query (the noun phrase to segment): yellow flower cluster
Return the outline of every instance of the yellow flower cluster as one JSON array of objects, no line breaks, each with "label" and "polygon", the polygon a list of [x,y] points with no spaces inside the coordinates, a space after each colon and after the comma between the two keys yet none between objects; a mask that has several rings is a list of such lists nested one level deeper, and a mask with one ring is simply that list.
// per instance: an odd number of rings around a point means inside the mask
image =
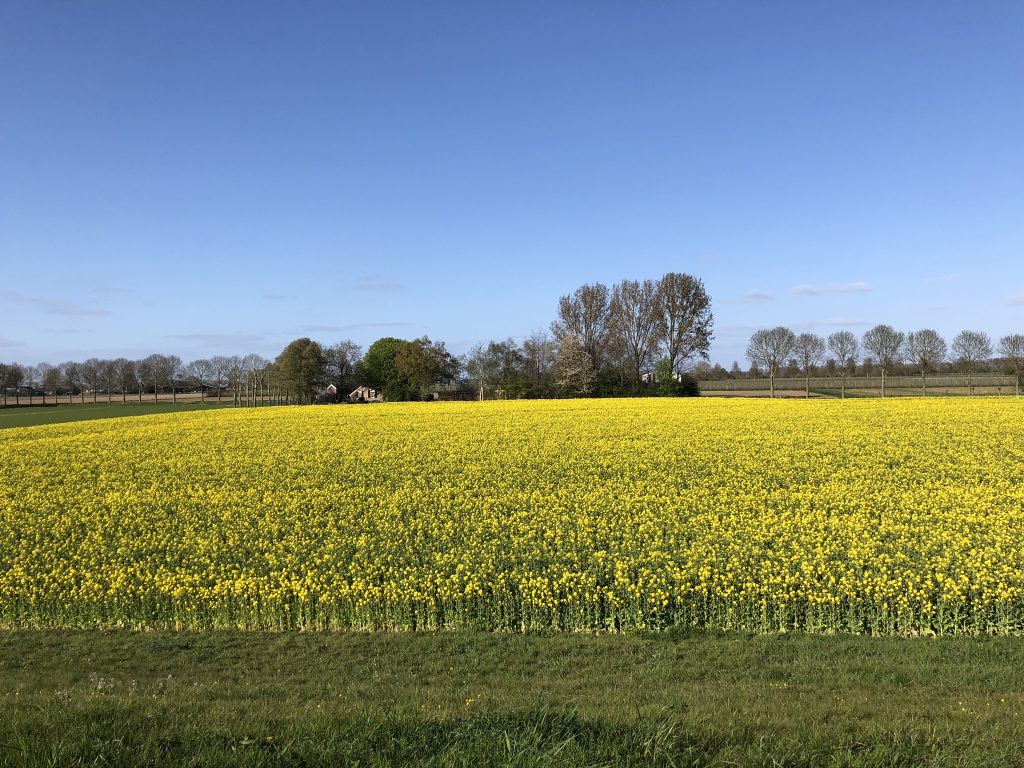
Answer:
[{"label": "yellow flower cluster", "polygon": [[815,401],[696,399],[592,400],[246,409],[86,422],[0,431],[0,623],[9,626],[101,626],[402,629],[465,626],[518,630],[665,627],[675,625],[771,631],[907,633],[1024,633],[1024,401],[1011,398]]}]

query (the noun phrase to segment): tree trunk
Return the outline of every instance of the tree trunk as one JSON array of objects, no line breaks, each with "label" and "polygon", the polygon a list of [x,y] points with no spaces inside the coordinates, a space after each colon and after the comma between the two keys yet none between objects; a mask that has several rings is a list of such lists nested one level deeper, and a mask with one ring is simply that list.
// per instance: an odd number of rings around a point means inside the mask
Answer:
[{"label": "tree trunk", "polygon": [[884,398],[885,396],[885,372],[883,367],[881,374],[881,397]]},{"label": "tree trunk", "polygon": [[172,381],[171,385],[172,403],[176,403],[176,389],[174,384]]},{"label": "tree trunk", "polygon": [[769,374],[770,382],[770,398],[774,399],[775,395],[774,390],[774,371],[770,370]]},{"label": "tree trunk", "polygon": [[841,399],[845,399],[845,377],[844,375],[841,379]]},{"label": "tree trunk", "polygon": [[921,372],[922,374],[922,396],[926,396],[926,373],[923,368]]},{"label": "tree trunk", "polygon": [[805,399],[809,399],[809,372],[805,376]]},{"label": "tree trunk", "polygon": [[126,390],[124,386],[121,387],[122,393],[122,403],[126,405]]}]

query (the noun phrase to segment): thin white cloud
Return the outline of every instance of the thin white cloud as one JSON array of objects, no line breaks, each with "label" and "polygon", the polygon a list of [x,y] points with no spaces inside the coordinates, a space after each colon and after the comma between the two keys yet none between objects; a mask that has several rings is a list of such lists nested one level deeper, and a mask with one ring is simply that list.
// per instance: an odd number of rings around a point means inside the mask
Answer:
[{"label": "thin white cloud", "polygon": [[327,333],[349,331],[363,329],[408,327],[414,325],[410,322],[380,322],[378,323],[362,323],[342,325],[306,325],[301,328],[299,332],[312,333],[316,333],[320,332]]},{"label": "thin white cloud", "polygon": [[868,321],[852,318],[838,317],[812,321],[805,324],[808,328],[827,327],[843,327],[854,326],[852,327],[866,326],[870,324]]},{"label": "thin white cloud", "polygon": [[833,283],[813,285],[809,284],[798,285],[792,289],[792,293],[798,295],[815,295],[870,292],[872,288],[868,283],[861,281],[846,283]]},{"label": "thin white cloud", "polygon": [[1005,301],[1006,304],[1012,306],[1024,306],[1024,292],[1018,292],[1007,297]]},{"label": "thin white cloud", "polygon": [[14,291],[0,291],[0,301],[36,308],[46,314],[70,316],[97,316],[110,314],[106,310],[84,307],[69,301],[58,299],[49,299],[30,295]]},{"label": "thin white cloud", "polygon": [[932,277],[929,282],[950,282],[960,280],[962,276],[958,273],[951,273]]},{"label": "thin white cloud", "polygon": [[107,295],[126,294],[133,292],[130,289],[117,286],[97,286],[89,289],[91,294]]},{"label": "thin white cloud", "polygon": [[774,295],[759,289],[753,289],[745,292],[741,297],[741,301],[748,302],[763,302],[772,300],[776,297]]},{"label": "thin white cloud", "polygon": [[378,276],[374,276],[374,279],[365,279],[350,285],[351,290],[359,292],[376,293],[380,293],[400,291],[404,288],[401,284],[394,282],[387,282]]},{"label": "thin white cloud", "polygon": [[0,337],[0,348],[7,348],[22,347],[27,345],[23,342],[18,340]]},{"label": "thin white cloud", "polygon": [[267,342],[269,338],[266,334],[224,333],[193,333],[191,334],[179,334],[169,335],[164,338],[214,345],[233,345],[237,346],[245,344],[255,345]]},{"label": "thin white cloud", "polygon": [[744,325],[726,325],[715,329],[717,336],[729,336],[748,335],[756,330],[759,327],[751,325]]}]

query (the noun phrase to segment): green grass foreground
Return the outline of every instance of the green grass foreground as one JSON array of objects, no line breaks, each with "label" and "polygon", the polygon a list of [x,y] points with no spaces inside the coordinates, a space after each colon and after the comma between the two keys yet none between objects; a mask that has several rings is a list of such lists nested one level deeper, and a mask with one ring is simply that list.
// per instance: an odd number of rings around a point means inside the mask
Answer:
[{"label": "green grass foreground", "polygon": [[283,633],[150,633],[40,630],[0,632],[0,765],[519,766],[538,765],[983,766],[1024,764],[1024,641],[1005,638],[904,639],[849,637],[713,635],[524,635],[458,632],[429,634]]},{"label": "green grass foreground", "polygon": [[131,403],[65,404],[54,406],[14,407],[0,409],[0,429],[16,427],[24,427],[99,419],[158,414],[165,414],[232,406],[230,402],[219,404],[213,401],[204,403]]}]

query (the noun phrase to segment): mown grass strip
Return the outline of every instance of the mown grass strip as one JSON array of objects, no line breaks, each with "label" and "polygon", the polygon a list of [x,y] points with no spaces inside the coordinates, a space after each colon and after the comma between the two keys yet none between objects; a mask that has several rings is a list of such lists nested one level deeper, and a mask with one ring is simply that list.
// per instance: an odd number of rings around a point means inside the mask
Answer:
[{"label": "mown grass strip", "polygon": [[377,634],[208,632],[203,633],[20,631],[0,634],[0,765],[334,765],[338,764],[448,766],[547,765],[1008,765],[1024,761],[1024,643],[1006,638],[915,639],[722,634],[524,635],[466,632]]}]

